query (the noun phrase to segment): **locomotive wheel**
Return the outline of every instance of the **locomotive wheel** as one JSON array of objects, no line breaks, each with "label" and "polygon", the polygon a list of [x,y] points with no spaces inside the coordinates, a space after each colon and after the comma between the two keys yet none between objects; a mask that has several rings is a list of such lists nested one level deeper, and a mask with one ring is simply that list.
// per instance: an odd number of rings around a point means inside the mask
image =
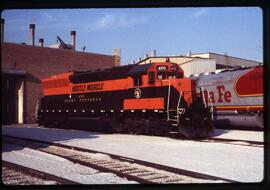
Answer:
[{"label": "locomotive wheel", "polygon": [[44,119],[41,117],[40,116],[37,120],[38,127],[39,126],[43,126],[44,124]]},{"label": "locomotive wheel", "polygon": [[180,134],[187,138],[192,139],[201,139],[209,136],[213,130],[213,126],[211,122],[203,120],[204,119],[197,115],[193,115],[190,121],[183,123],[180,126],[179,124],[178,130]]},{"label": "locomotive wheel", "polygon": [[[199,139],[204,138],[210,135],[214,128],[213,129],[213,125],[210,119],[210,112],[208,109],[207,110],[202,102],[203,101],[195,101],[190,105],[189,114],[188,112],[186,116],[189,116],[190,120],[188,121],[183,122],[183,123],[179,128],[180,133],[187,137],[188,138]],[[206,120],[204,119],[207,118]]]},{"label": "locomotive wheel", "polygon": [[138,125],[136,128],[136,134],[139,135],[143,134],[143,126],[142,125]]},{"label": "locomotive wheel", "polygon": [[129,124],[128,123],[124,118],[121,122],[121,132],[124,133],[128,133],[128,128]]},{"label": "locomotive wheel", "polygon": [[111,119],[111,124],[114,132],[119,133],[123,132],[122,131],[122,122],[118,119],[120,118],[114,117]]},{"label": "locomotive wheel", "polygon": [[141,134],[145,135],[149,135],[150,134],[149,127],[150,120],[147,118],[145,119],[144,119],[140,127],[141,127]]},{"label": "locomotive wheel", "polygon": [[130,134],[136,134],[136,128],[137,126],[131,123],[129,123],[128,128],[129,135]]},{"label": "locomotive wheel", "polygon": [[162,125],[161,134],[161,136],[168,136],[169,132],[169,129],[167,124],[163,124],[165,125]]},{"label": "locomotive wheel", "polygon": [[64,116],[61,116],[57,117],[56,121],[57,119],[56,125],[57,127],[62,128],[66,128],[67,122],[67,118],[62,117]]},{"label": "locomotive wheel", "polygon": [[53,128],[52,121],[49,117],[45,117],[44,124],[44,126],[48,128],[52,128],[52,126]]},{"label": "locomotive wheel", "polygon": [[50,121],[50,125],[49,123],[50,128],[57,128],[58,126],[58,122],[56,118],[51,118]]}]

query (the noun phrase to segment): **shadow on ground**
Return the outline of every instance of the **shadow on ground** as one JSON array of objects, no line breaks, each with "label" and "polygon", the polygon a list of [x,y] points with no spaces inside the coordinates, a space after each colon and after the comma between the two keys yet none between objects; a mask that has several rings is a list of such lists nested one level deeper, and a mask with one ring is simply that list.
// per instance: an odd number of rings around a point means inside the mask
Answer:
[{"label": "shadow on ground", "polygon": [[[70,125],[74,127],[68,128],[68,126],[65,127],[66,129],[60,128],[62,129],[56,128],[47,128],[40,126],[36,124],[26,124],[20,125],[16,124],[10,125],[6,125],[2,126],[2,135],[12,136],[26,138],[37,140],[52,142],[68,142],[80,140],[85,139],[89,139],[98,138],[100,134],[95,132],[85,131],[79,131],[82,130],[87,130],[87,125],[81,125],[81,123],[75,123],[69,122],[69,126]],[[3,137],[2,140],[2,152],[5,151],[9,151],[21,149],[24,147],[16,146],[12,146],[12,148],[7,148],[6,144],[4,143],[3,142]]]}]

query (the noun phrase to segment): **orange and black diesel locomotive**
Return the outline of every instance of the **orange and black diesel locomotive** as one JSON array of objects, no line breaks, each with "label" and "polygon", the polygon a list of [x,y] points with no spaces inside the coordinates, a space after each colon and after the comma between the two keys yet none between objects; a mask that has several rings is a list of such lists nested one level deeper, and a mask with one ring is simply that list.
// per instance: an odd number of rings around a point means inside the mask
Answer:
[{"label": "orange and black diesel locomotive", "polygon": [[67,121],[68,118],[73,117],[98,118],[111,120],[112,130],[116,132],[124,132],[140,134],[148,134],[165,135],[171,133],[178,133],[188,137],[205,137],[212,129],[211,115],[209,109],[205,106],[201,97],[196,94],[196,85],[194,80],[184,78],[184,74],[182,69],[178,65],[167,60],[166,62],[158,62],[141,65],[136,64],[116,67],[99,71],[68,72],[42,80],[43,90],[44,96],[41,100],[38,112],[38,124],[48,126],[59,126]]}]

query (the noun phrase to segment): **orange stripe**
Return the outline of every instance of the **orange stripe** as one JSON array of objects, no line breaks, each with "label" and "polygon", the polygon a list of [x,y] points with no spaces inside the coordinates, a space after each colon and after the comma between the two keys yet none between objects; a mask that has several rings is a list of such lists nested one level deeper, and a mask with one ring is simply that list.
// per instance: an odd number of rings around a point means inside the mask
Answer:
[{"label": "orange stripe", "polygon": [[141,99],[125,99],[123,105],[124,110],[137,109],[164,109],[164,98],[143,98]]},{"label": "orange stripe", "polygon": [[[133,78],[129,77],[122,79],[118,79],[103,81],[98,81],[85,83],[81,83],[77,84],[69,83],[69,85],[64,87],[55,87],[46,88],[44,85],[47,81],[53,82],[59,80],[60,77],[52,78],[44,80],[43,80],[44,95],[50,95],[71,94],[85,93],[92,92],[103,92],[108,91],[125,90],[138,87],[138,88],[151,87],[155,87],[168,86],[169,82],[165,80],[166,81],[157,81],[153,84],[149,84],[148,81],[148,76],[143,74],[142,78],[142,82],[143,82],[141,86],[134,86],[133,82]],[[179,92],[182,91],[190,91],[192,84],[191,80],[187,79],[176,79],[170,81],[170,84],[174,86]],[[103,85],[103,89],[101,90],[87,90],[86,86],[96,84],[100,84],[102,83]],[[82,91],[72,92],[72,88],[75,86],[84,86],[85,91]],[[190,96],[186,92],[184,95],[185,99]],[[179,83],[181,83],[181,86],[178,86]],[[62,75],[61,78],[62,80]]]},{"label": "orange stripe", "polygon": [[262,106],[255,106],[249,105],[251,106],[218,106],[214,107],[218,110],[221,110],[234,109],[250,110],[250,109],[255,110],[263,110],[264,107]]}]

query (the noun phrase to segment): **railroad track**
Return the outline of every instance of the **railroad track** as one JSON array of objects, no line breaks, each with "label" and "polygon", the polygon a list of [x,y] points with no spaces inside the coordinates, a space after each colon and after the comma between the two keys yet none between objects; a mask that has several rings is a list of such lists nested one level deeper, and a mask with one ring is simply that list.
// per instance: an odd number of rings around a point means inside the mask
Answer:
[{"label": "railroad track", "polygon": [[[169,137],[175,139],[181,140],[185,140],[189,141],[191,140],[203,142],[207,142],[211,143],[214,142],[219,143],[223,143],[227,144],[243,146],[258,147],[263,148],[265,143],[260,141],[255,141],[239,139],[229,139],[227,138],[211,137],[203,139],[189,139],[183,136],[184,135],[180,135],[177,133],[171,132],[173,133],[168,134],[168,136],[161,136],[164,137]],[[92,132],[96,132],[98,131],[87,130],[83,130],[81,131]],[[257,131],[260,131],[260,129],[257,129]],[[105,134],[104,131],[103,134]]]},{"label": "railroad track", "polygon": [[263,148],[265,143],[260,141],[255,141],[239,139],[220,138],[218,137],[210,137],[203,139],[188,139],[184,137],[180,136],[177,134],[170,134],[170,138],[181,140],[185,140],[189,141],[192,140],[201,142],[205,142],[214,143],[212,142],[221,143],[236,145],[245,146],[255,147],[259,147]]},{"label": "railroad track", "polygon": [[[113,173],[121,177],[143,184],[178,183],[185,183],[218,182],[229,183],[238,182],[232,180],[190,171],[157,164],[135,159],[124,157],[117,155],[81,148],[56,143],[44,142],[44,141],[21,138],[9,136],[2,136],[3,142],[15,144],[32,148],[36,150],[59,156],[73,162],[96,169],[103,172],[108,172]],[[105,158],[95,157],[96,154],[108,155],[109,157]]]},{"label": "railroad track", "polygon": [[79,184],[79,183],[66,179],[43,172],[30,168],[20,165],[6,161],[2,160],[2,180],[3,184],[8,185],[37,185],[52,184],[56,185],[59,184]]},{"label": "railroad track", "polygon": [[263,148],[264,146],[264,142],[256,141],[247,140],[237,139],[220,138],[216,137],[210,137],[212,138],[208,138],[204,140],[200,140],[203,142],[219,142],[223,143],[239,145],[244,146],[259,147]]},{"label": "railroad track", "polygon": [[[203,139],[189,139],[182,135],[176,132],[171,132],[173,133],[168,134],[168,136],[161,136],[164,137],[169,137],[174,139],[183,140],[193,140],[203,142],[213,142],[229,144],[235,145],[246,146],[255,147],[259,147],[263,148],[264,146],[264,142],[247,140],[239,139],[232,139],[215,137],[211,137]],[[236,127],[234,128],[229,128],[232,129],[236,129],[246,131],[263,131],[263,129],[255,127],[250,129],[252,129],[253,130],[243,129],[243,127]],[[80,130],[88,132],[101,132],[99,131],[95,131],[87,129],[80,129]],[[220,129],[224,129],[222,128],[217,128]],[[104,130],[103,133],[105,133]]]}]

